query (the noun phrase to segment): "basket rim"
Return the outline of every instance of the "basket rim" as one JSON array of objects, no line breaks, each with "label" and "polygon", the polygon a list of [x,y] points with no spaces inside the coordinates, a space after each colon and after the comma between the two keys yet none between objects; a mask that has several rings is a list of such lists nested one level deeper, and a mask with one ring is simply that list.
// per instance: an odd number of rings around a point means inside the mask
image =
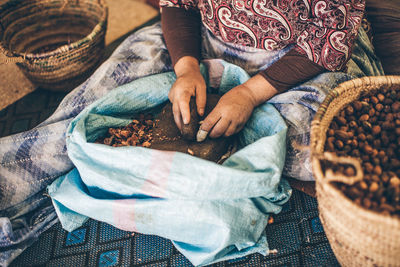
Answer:
[{"label": "basket rim", "polygon": [[[41,59],[59,55],[79,47],[94,40],[101,32],[107,28],[108,11],[108,7],[105,2],[105,0],[94,0],[91,2],[97,2],[102,9],[102,15],[99,22],[95,25],[90,33],[84,37],[72,43],[63,45],[54,50],[49,51],[42,53],[23,53],[12,51],[4,47],[3,43],[0,39],[0,55],[2,51],[7,57],[7,52],[11,54],[11,57],[16,57],[21,58],[24,60],[28,59],[29,60],[39,60]],[[2,25],[0,22],[0,32],[4,30]],[[64,0],[67,2],[70,0]],[[47,0],[43,2],[48,2]]]},{"label": "basket rim", "polygon": [[[358,212],[364,214],[369,217],[374,216],[386,221],[390,221],[391,224],[396,225],[400,225],[400,218],[390,215],[386,215],[361,207],[352,201],[340,190],[333,185],[330,181],[321,176],[319,172],[321,168],[318,153],[316,153],[316,147],[323,141],[315,135],[320,129],[320,123],[325,114],[325,113],[333,99],[339,96],[340,93],[351,88],[355,88],[363,86],[381,85],[400,86],[400,75],[383,75],[381,76],[369,76],[353,79],[342,83],[330,91],[318,109],[311,124],[310,139],[310,143],[312,167],[313,172],[316,182],[322,190],[320,191],[328,190],[332,190],[346,201],[351,207],[358,208]],[[360,90],[360,94],[366,92]],[[317,196],[319,195],[317,189]]]}]

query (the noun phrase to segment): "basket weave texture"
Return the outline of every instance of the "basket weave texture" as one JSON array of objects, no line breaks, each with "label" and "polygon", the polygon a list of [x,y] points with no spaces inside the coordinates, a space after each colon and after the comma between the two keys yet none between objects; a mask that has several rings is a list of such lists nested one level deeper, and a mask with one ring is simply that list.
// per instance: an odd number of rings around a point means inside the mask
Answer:
[{"label": "basket weave texture", "polygon": [[107,7],[103,0],[8,0],[0,3],[0,52],[4,53],[10,62],[16,62],[30,80],[37,85],[52,90],[68,90],[74,88],[86,79],[98,65],[102,59],[105,43],[104,43],[107,24],[108,12]]},{"label": "basket weave texture", "polygon": [[[343,181],[341,177],[330,177],[322,171],[320,160],[329,158],[327,152],[324,153],[324,146],[326,138],[326,133],[333,118],[344,106],[366,94],[386,88],[400,91],[400,76],[378,76],[376,77],[367,77],[356,79],[343,83],[333,90],[329,94],[321,105],[313,120],[311,128],[311,143],[313,172],[315,177],[320,218],[333,251],[342,266],[400,266],[400,219],[368,210],[354,203],[338,189],[332,185],[331,181]],[[357,170],[357,173],[362,173],[362,170]],[[358,165],[356,169],[362,168]]]}]

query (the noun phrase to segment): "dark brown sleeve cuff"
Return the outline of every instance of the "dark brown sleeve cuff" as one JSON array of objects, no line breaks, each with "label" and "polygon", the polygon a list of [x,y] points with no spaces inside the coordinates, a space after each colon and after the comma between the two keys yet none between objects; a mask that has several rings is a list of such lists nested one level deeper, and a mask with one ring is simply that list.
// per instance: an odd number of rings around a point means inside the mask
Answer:
[{"label": "dark brown sleeve cuff", "polygon": [[167,7],[162,7],[161,12],[161,22],[164,39],[172,61],[173,67],[179,59],[184,56],[192,56],[199,60],[201,57],[201,30],[200,28],[201,18],[199,13],[193,10],[187,10],[183,8]]},{"label": "dark brown sleeve cuff", "polygon": [[306,81],[323,72],[327,70],[323,68],[323,67],[310,60],[305,56],[296,51],[297,50],[292,49],[280,59],[273,64],[269,67],[260,73],[278,92],[282,92],[288,90],[296,85]]}]

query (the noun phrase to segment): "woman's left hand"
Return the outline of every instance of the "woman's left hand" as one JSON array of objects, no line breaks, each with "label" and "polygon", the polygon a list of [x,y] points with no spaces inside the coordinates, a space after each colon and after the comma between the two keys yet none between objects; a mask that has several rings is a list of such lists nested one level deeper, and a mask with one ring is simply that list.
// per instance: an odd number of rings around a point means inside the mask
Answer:
[{"label": "woman's left hand", "polygon": [[217,104],[210,114],[205,118],[201,126],[201,131],[209,132],[209,136],[212,138],[216,138],[222,136],[230,136],[241,130],[249,118],[255,106],[255,103],[247,88],[243,85],[239,85],[222,96]]},{"label": "woman's left hand", "polygon": [[235,87],[222,96],[217,104],[210,114],[204,119],[197,136],[197,141],[202,142],[208,135],[212,138],[216,138],[222,136],[230,136],[240,131],[244,126],[250,117],[255,107],[266,101],[278,92],[267,80],[260,75],[256,75],[243,84]]}]

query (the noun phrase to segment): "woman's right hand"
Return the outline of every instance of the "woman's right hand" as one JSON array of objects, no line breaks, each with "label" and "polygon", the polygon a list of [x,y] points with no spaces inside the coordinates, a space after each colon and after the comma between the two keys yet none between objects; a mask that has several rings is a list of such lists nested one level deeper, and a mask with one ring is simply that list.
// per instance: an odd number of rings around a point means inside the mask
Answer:
[{"label": "woman's right hand", "polygon": [[204,79],[200,72],[199,62],[196,58],[189,56],[184,56],[178,60],[174,67],[177,78],[170,90],[168,96],[172,104],[174,119],[177,126],[181,131],[183,124],[188,124],[190,120],[190,111],[189,104],[191,97],[195,97],[196,101],[197,111],[200,116],[203,116],[206,103],[206,84]]}]

